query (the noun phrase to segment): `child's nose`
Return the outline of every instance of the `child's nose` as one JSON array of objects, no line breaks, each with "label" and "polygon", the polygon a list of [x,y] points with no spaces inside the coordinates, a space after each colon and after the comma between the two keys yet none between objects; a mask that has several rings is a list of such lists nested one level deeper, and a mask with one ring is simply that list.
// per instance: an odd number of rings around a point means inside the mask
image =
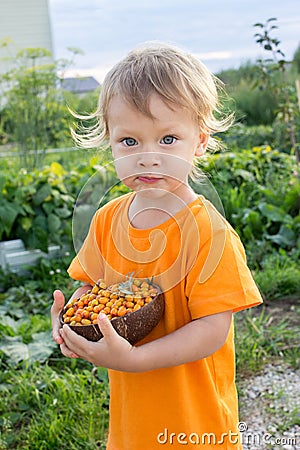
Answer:
[{"label": "child's nose", "polygon": [[157,152],[149,152],[148,151],[140,153],[139,157],[138,164],[140,167],[151,167],[160,166],[161,162],[160,161],[160,154]]}]

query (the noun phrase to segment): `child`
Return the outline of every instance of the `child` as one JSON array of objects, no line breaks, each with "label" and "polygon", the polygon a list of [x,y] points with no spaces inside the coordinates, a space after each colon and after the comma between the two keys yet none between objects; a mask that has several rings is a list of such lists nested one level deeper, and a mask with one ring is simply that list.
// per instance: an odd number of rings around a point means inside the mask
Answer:
[{"label": "child", "polygon": [[104,314],[99,315],[98,322],[104,338],[97,342],[89,342],[76,334],[66,325],[59,329],[58,316],[64,304],[62,291],[55,291],[52,309],[53,336],[65,357],[82,357],[97,366],[109,368],[110,392],[110,422],[107,450],[154,450],[164,447],[175,449],[198,446],[203,448],[242,449],[238,434],[238,404],[235,383],[235,370],[232,313],[260,304],[262,299],[247,266],[243,247],[235,231],[205,198],[197,195],[188,184],[188,177],[192,172],[194,160],[216,144],[211,133],[226,130],[232,118],[216,118],[218,100],[215,80],[197,58],[171,46],[157,44],[133,51],[110,71],[103,84],[97,111],[93,116],[99,122],[86,137],[77,137],[85,147],[98,146],[105,138],[109,139],[118,176],[132,192],[111,201],[97,211],[93,218],[85,241],[68,270],[71,277],[86,283],[72,295],[78,297],[100,278],[110,284],[122,281],[128,273],[135,272],[139,278],[152,277],[164,292],[165,312],[159,324],[144,340],[133,346],[117,334]]}]

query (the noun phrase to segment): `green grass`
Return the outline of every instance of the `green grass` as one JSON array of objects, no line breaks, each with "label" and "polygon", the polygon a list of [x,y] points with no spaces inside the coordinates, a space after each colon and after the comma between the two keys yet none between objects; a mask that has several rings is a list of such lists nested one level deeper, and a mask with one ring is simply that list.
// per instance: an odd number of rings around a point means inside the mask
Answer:
[{"label": "green grass", "polygon": [[262,265],[264,269],[260,270],[254,271],[254,277],[256,282],[267,299],[278,299],[282,298],[293,297],[299,300],[300,298],[300,275],[299,256],[293,260],[292,258],[287,255],[277,253],[279,254],[273,254],[266,257]]},{"label": "green grass", "polygon": [[55,449],[77,450],[81,448],[88,449],[104,449],[108,419],[108,395],[107,380],[100,382],[92,375],[91,368],[86,368],[71,370],[66,368],[61,372],[47,365],[37,365],[26,370],[5,371],[1,376],[0,393],[1,397],[0,416],[1,433],[0,438],[0,449],[40,450]]},{"label": "green grass", "polygon": [[279,307],[275,314],[275,301],[274,303],[274,309],[263,306],[240,312],[235,316],[236,338],[236,352],[237,372],[239,377],[245,377],[261,370],[264,365],[273,361],[283,360],[295,368],[299,366],[300,357],[299,340],[300,304],[292,308],[289,313],[284,313],[284,309]]}]

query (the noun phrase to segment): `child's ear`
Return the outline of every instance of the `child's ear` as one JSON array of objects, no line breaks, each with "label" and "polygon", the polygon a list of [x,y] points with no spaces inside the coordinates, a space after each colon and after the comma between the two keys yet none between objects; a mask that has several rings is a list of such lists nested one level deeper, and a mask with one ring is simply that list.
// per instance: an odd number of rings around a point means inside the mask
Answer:
[{"label": "child's ear", "polygon": [[206,150],[208,144],[209,136],[210,135],[202,133],[199,135],[199,139],[195,150],[195,156],[203,156]]}]

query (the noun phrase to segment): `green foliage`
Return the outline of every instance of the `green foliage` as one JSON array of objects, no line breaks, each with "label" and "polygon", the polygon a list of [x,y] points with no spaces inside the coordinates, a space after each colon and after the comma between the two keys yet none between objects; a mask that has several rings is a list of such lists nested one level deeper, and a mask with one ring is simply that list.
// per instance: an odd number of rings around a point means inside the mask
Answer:
[{"label": "green foliage", "polygon": [[21,167],[30,170],[41,167],[45,157],[45,149],[65,146],[70,147],[72,143],[70,128],[72,117],[68,107],[82,111],[94,109],[97,102],[96,97],[98,93],[88,94],[81,98],[63,91],[60,86],[60,78],[58,74],[63,72],[74,63],[74,57],[81,52],[73,47],[69,49],[73,56],[70,60],[60,60],[54,61],[51,54],[43,48],[28,48],[18,53],[12,60],[12,69],[6,73],[0,76],[0,86],[3,92],[0,107],[0,143],[14,143],[17,148]]},{"label": "green foliage", "polygon": [[86,364],[86,368],[80,370],[72,368],[60,372],[47,365],[36,365],[21,372],[17,371],[5,371],[0,377],[0,437],[1,449],[38,450],[63,449],[75,450],[82,448],[93,450],[97,448],[105,450],[105,442],[108,419],[108,399],[107,380],[100,382],[92,375],[90,365]]},{"label": "green foliage", "polygon": [[298,258],[300,246],[300,182],[295,158],[266,146],[241,151],[221,153],[210,156],[203,160],[201,167],[210,174],[211,179],[223,203],[226,216],[240,236],[246,247],[249,263],[253,268],[260,265],[266,252],[270,254],[279,250],[280,248],[288,252],[291,257]]},{"label": "green foliage", "polygon": [[239,152],[245,149],[250,149],[254,147],[265,146],[270,146],[276,148],[276,145],[274,145],[274,131],[271,125],[265,125],[247,126],[242,123],[237,123],[227,131],[220,136],[227,149],[232,152]]},{"label": "green foliage", "polygon": [[293,62],[292,62],[296,72],[299,76],[300,72],[300,46],[299,44],[293,56]]},{"label": "green foliage", "polygon": [[274,18],[270,18],[264,23],[257,23],[253,26],[259,30],[254,36],[257,43],[263,48],[266,53],[267,57],[258,59],[258,65],[260,69],[260,85],[269,90],[271,95],[278,99],[278,107],[276,111],[276,118],[278,123],[283,125],[283,130],[285,137],[289,142],[296,155],[298,162],[300,158],[298,151],[296,130],[299,123],[299,109],[297,103],[297,98],[295,84],[291,84],[287,76],[288,69],[291,65],[291,61],[286,61],[284,53],[280,47],[281,41],[277,38],[272,36],[273,31],[278,28],[274,23],[278,19]]},{"label": "green foliage", "polygon": [[15,176],[14,170],[8,171],[0,176],[0,213],[3,218],[0,225],[0,240],[19,238],[22,239],[28,248],[38,248],[47,253],[49,244],[57,244],[71,247],[72,242],[71,221],[73,210],[77,196],[84,184],[100,167],[96,164],[99,158],[92,158],[89,164],[79,166],[77,170],[66,171],[60,164],[54,162],[40,171],[36,169],[30,172],[21,169],[18,177]]},{"label": "green foliage", "polygon": [[248,62],[237,69],[229,69],[218,73],[218,77],[222,80],[231,99],[228,103],[229,110],[235,111],[236,120],[248,126],[267,125],[271,125],[276,117],[275,111],[278,107],[278,103],[277,98],[273,96],[269,90],[257,85],[257,80],[259,76],[259,67],[255,64]]},{"label": "green foliage", "polygon": [[[268,362],[274,361],[285,356],[287,361],[291,364],[295,363],[295,367],[298,367],[300,357],[296,329],[292,327],[288,318],[277,318],[272,312],[268,313],[264,305],[253,310],[247,310],[240,313],[235,316],[236,326],[238,329],[238,339],[236,339],[237,371],[245,376],[258,371]],[[293,348],[294,352],[290,353]]]},{"label": "green foliage", "polygon": [[5,219],[0,226],[0,239],[7,239],[17,237],[23,239],[28,248],[38,248],[47,252],[49,243],[53,243],[62,244],[70,242],[71,230],[70,220],[74,201],[74,192],[68,192],[63,178],[66,174],[61,166],[56,163],[52,163],[50,167],[46,167],[42,172],[36,170],[32,172],[21,170],[19,176],[15,177],[13,173],[7,173],[1,176],[1,189],[0,193],[1,199],[1,214]]},{"label": "green foliage", "polygon": [[10,140],[16,142],[21,160],[21,166],[30,169],[40,166],[46,148],[53,146],[55,147],[64,142],[71,142],[69,133],[68,112],[57,86],[58,80],[57,72],[58,68],[58,62],[52,62],[51,54],[43,48],[29,48],[18,53],[14,61],[14,68],[2,76],[2,83],[5,83],[5,100],[2,113],[2,125]]},{"label": "green foliage", "polygon": [[299,262],[289,257],[281,248],[277,253],[267,255],[263,258],[260,270],[254,270],[254,276],[255,280],[260,289],[263,293],[266,299],[282,299],[293,298],[297,299],[300,295],[300,271]]},{"label": "green foliage", "polygon": [[93,369],[92,365],[82,360],[70,360],[62,356],[58,347],[51,338],[50,311],[52,291],[60,287],[68,299],[79,284],[71,280],[65,270],[73,255],[66,255],[58,260],[41,260],[39,265],[29,270],[26,276],[18,277],[8,274],[0,274],[1,287],[3,292],[0,297],[0,449],[17,448],[27,450],[37,449],[68,448],[99,448],[104,450],[108,420],[108,383],[106,369]]}]

